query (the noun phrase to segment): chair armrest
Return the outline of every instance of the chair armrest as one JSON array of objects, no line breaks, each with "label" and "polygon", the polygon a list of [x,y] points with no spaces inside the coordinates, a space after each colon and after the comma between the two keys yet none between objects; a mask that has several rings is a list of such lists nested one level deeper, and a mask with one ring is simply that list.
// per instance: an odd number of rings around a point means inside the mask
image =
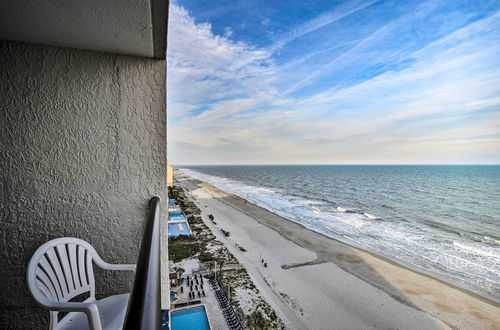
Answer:
[{"label": "chair armrest", "polygon": [[43,299],[46,301],[39,301],[39,304],[48,309],[52,311],[75,312],[83,312],[87,315],[89,326],[91,330],[102,330],[101,322],[99,313],[97,305],[93,302],[82,302],[84,303],[76,302],[62,302],[50,301]]},{"label": "chair armrest", "polygon": [[134,273],[136,269],[136,265],[134,264],[112,264],[104,262],[100,263],[96,263],[100,268],[108,270],[115,270],[134,271]]},{"label": "chair armrest", "polygon": [[134,271],[135,273],[136,265],[134,264],[111,264],[107,262],[104,261],[98,254],[93,247],[90,246],[93,252],[93,261],[96,265],[102,269],[111,270],[123,270]]}]

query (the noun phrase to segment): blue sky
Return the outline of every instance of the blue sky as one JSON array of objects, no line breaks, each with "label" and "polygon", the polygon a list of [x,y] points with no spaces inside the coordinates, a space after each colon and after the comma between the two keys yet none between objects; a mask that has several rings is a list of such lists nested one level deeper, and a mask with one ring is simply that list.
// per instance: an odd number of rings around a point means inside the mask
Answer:
[{"label": "blue sky", "polygon": [[333,1],[225,1],[177,0],[171,2],[168,37],[168,162],[174,164],[298,164],[500,163],[500,3],[496,1],[377,1],[371,0]]}]

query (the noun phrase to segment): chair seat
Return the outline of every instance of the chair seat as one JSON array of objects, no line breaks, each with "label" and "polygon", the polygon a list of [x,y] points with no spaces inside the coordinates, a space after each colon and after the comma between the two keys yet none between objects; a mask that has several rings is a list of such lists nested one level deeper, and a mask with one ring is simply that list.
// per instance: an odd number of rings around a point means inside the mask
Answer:
[{"label": "chair seat", "polygon": [[[109,330],[122,329],[130,294],[123,294],[121,295],[116,295],[95,301],[98,307],[103,330]],[[70,329],[80,330],[81,329],[89,329],[88,319],[85,313],[81,312],[71,312],[66,315],[56,328],[57,330]]]}]

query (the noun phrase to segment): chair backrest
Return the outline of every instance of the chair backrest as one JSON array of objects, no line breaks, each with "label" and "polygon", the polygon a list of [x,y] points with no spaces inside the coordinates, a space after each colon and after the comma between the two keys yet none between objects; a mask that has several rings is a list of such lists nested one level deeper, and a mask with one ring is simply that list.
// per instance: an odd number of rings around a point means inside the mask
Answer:
[{"label": "chair backrest", "polygon": [[[86,302],[95,300],[95,287],[93,267],[93,259],[100,258],[94,248],[88,242],[75,238],[65,237],[55,239],[47,242],[38,248],[32,257],[28,266],[27,278],[28,286],[33,297],[40,305],[45,306],[55,301],[60,302],[66,302],[82,294],[89,293]],[[58,311],[51,311],[51,327],[53,328],[58,322]]]}]

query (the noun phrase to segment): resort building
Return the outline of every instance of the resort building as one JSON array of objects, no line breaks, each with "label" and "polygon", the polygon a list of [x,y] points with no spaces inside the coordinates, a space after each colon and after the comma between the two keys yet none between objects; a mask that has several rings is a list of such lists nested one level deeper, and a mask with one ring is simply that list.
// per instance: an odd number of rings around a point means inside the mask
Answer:
[{"label": "resort building", "polygon": [[[102,259],[112,264],[136,264],[135,272],[85,269],[88,282],[94,274],[97,299],[125,293],[131,293],[128,310],[119,311],[124,314],[126,329],[159,329],[162,318],[168,328],[169,279],[167,245],[166,128],[166,39],[168,0],[129,0],[41,1],[5,0],[0,2],[0,111],[1,115],[0,200],[1,238],[0,329],[49,329],[49,311],[40,307],[33,298],[38,294],[27,286],[27,266],[36,250],[45,243],[57,238],[67,237],[87,241]],[[54,290],[54,301],[69,297],[63,293],[71,292],[80,281],[74,251],[75,246],[90,258],[91,253],[69,239],[54,259],[46,255],[53,269],[40,267],[36,271],[47,271],[29,279],[40,285],[50,283],[40,278],[46,275],[60,282],[42,290]],[[53,293],[47,292],[42,301]],[[63,265],[61,273],[57,261]]]},{"label": "resort building", "polygon": [[173,187],[173,167],[169,165],[167,165],[167,186],[169,187]]},{"label": "resort building", "polygon": [[179,207],[176,200],[172,199],[169,201],[168,214],[169,212],[168,219],[168,237],[172,238],[180,236],[193,236],[190,226],[185,215]]}]

